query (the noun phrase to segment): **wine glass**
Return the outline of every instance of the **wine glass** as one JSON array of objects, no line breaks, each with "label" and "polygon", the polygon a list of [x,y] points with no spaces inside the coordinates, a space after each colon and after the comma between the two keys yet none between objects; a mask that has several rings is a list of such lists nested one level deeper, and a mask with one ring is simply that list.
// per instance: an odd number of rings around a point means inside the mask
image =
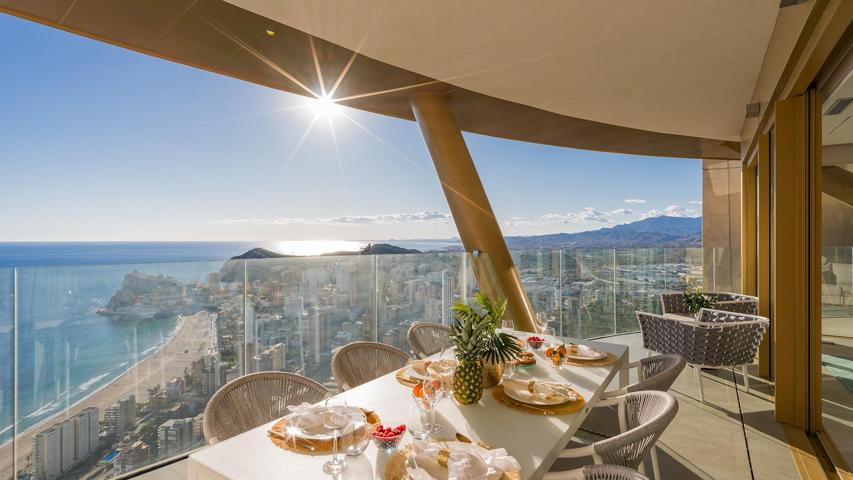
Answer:
[{"label": "wine glass", "polygon": [[437,360],[437,362],[442,371],[436,375],[443,381],[443,390],[444,398],[452,398],[453,392],[453,379],[456,367],[456,358],[455,353],[452,347],[447,347],[442,349]]},{"label": "wine glass", "polygon": [[428,405],[431,430],[432,434],[437,433],[441,430],[441,426],[436,424],[435,417],[435,409],[436,403],[442,399],[444,394],[444,380],[441,376],[427,370],[423,383],[422,393],[424,400]]},{"label": "wine glass", "polygon": [[368,430],[370,426],[364,413],[359,410],[352,410],[348,412],[350,429],[348,434],[344,435],[341,440],[345,445],[343,450],[347,456],[358,456],[362,454],[369,444],[370,440],[370,436]]},{"label": "wine glass", "polygon": [[546,339],[551,347],[557,343],[556,332],[554,327],[547,327],[542,330],[542,334]]},{"label": "wine glass", "polygon": [[325,429],[331,433],[333,441],[333,454],[332,459],[323,464],[323,472],[330,475],[337,475],[346,469],[346,462],[338,456],[338,438],[340,434],[349,422],[348,410],[346,401],[342,398],[337,397],[333,397],[326,400],[323,413],[323,424]]}]

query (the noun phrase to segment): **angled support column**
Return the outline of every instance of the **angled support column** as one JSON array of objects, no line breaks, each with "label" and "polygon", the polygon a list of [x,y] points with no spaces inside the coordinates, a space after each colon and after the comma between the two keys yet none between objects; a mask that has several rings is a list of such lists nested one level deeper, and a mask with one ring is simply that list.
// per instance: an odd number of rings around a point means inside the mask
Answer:
[{"label": "angled support column", "polygon": [[452,110],[447,95],[435,92],[420,92],[410,98],[411,106],[433,161],[466,252],[479,251],[485,253],[493,269],[493,281],[486,280],[490,272],[483,271],[486,265],[474,266],[482,289],[491,295],[506,296],[508,303],[507,314],[514,322],[517,329],[527,331],[535,331],[534,313],[508,250],[502,233]]}]

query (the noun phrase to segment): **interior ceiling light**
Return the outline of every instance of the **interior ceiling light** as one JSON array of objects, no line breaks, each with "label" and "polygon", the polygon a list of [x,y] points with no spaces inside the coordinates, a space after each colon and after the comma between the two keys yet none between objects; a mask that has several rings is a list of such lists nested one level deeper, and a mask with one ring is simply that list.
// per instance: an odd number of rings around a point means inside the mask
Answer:
[{"label": "interior ceiling light", "polygon": [[843,112],[853,101],[853,97],[843,97],[845,98],[840,98],[833,103],[825,113],[825,115],[837,115]]},{"label": "interior ceiling light", "polygon": [[273,36],[275,35],[275,31],[267,29],[266,32],[267,35],[269,36]]}]

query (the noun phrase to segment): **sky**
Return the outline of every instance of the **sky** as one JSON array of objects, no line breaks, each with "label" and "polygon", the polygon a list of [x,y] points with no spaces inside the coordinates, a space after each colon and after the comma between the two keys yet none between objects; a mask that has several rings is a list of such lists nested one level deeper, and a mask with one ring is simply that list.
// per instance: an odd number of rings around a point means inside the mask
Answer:
[{"label": "sky", "polygon": [[[0,77],[0,241],[224,241],[336,239],[367,240],[457,237],[457,231],[416,123],[344,108],[332,115],[319,115],[316,106],[302,97],[169,62],[0,14],[0,54],[4,61]],[[698,216],[701,212],[701,161],[612,154],[532,144],[466,133],[465,138],[505,235],[523,235],[592,230],[657,215]]]}]

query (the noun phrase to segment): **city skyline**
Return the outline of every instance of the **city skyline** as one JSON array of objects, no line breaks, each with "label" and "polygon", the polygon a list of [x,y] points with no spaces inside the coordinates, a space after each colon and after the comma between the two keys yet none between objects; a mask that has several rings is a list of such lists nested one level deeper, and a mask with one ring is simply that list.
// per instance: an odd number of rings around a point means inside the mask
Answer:
[{"label": "city skyline", "polygon": [[[1,50],[13,74],[0,78],[1,101],[7,114],[0,121],[0,155],[9,159],[0,201],[9,206],[0,215],[4,227],[0,241],[154,241],[185,240],[269,241],[326,239],[359,240],[456,237],[457,233],[417,124],[344,108],[337,115],[320,115],[305,98],[175,64],[4,15],[0,19]],[[584,231],[657,215],[698,216],[701,211],[701,166],[698,160],[642,157],[575,150],[466,134],[466,139],[505,235],[520,235]]]}]

